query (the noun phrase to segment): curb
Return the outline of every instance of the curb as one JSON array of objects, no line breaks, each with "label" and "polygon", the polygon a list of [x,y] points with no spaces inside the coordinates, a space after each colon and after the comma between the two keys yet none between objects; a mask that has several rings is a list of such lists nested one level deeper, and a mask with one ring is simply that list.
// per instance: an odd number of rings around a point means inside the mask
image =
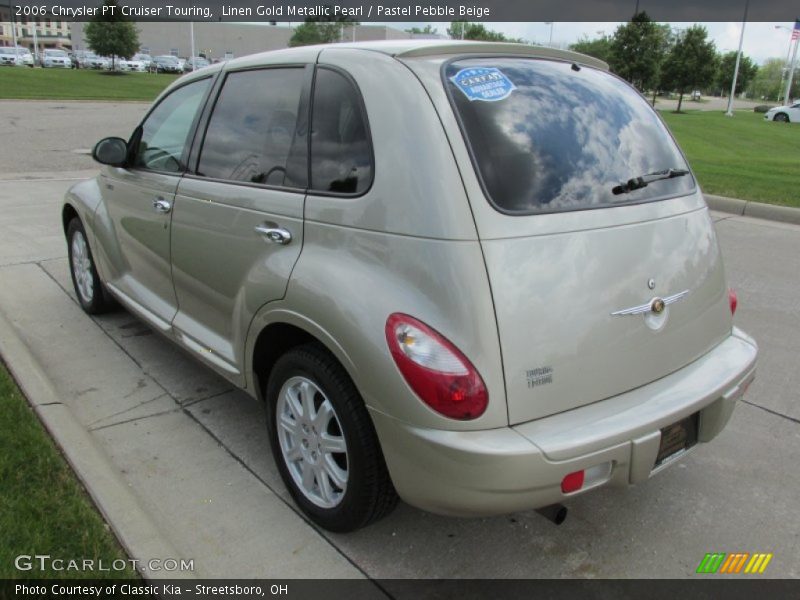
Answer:
[{"label": "curb", "polygon": [[[129,557],[145,564],[152,558],[171,558],[181,555],[161,534],[158,528],[144,511],[137,500],[92,438],[61,400],[33,354],[4,314],[0,313],[0,352],[7,367],[29,404],[60,449]],[[144,579],[177,578],[193,579],[194,575],[189,572],[143,571],[139,568],[139,573]]]},{"label": "curb", "polygon": [[744,216],[793,224],[800,225],[800,209],[791,207],[774,205],[708,194],[704,194],[708,206],[713,210]]}]

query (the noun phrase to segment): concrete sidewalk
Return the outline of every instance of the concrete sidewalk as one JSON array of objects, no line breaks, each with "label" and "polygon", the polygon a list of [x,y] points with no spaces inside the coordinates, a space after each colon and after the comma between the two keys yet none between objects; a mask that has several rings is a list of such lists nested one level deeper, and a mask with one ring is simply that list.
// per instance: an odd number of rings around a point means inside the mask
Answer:
[{"label": "concrete sidewalk", "polygon": [[741,297],[737,321],[760,342],[762,353],[758,378],[727,429],[718,439],[643,485],[627,490],[605,489],[574,499],[568,521],[558,529],[532,511],[489,519],[458,520],[430,515],[401,504],[389,518],[350,536],[317,531],[297,513],[275,469],[266,438],[263,408],[124,311],[90,319],[74,300],[59,217],[60,201],[70,181],[18,178],[0,185],[0,352],[49,430],[54,436],[132,557],[195,559],[195,577],[493,578],[586,577],[691,577],[705,552],[734,550],[774,552],[767,576],[800,577],[800,525],[796,518],[800,484],[800,408],[795,399],[800,380],[796,357],[800,354],[800,281],[800,227],[725,214],[714,215],[730,276]]},{"label": "concrete sidewalk", "polygon": [[[131,556],[144,561],[154,558],[194,559],[195,570],[191,575],[202,578],[287,577],[345,578],[362,577],[364,573],[296,513],[285,497],[275,493],[253,469],[222,445],[203,423],[219,403],[247,404],[251,421],[229,423],[239,437],[252,441],[253,463],[269,465],[270,455],[264,439],[260,407],[162,340],[153,339],[152,331],[123,311],[94,322],[81,311],[72,294],[63,238],[58,226],[58,204],[66,182],[39,181],[34,184],[0,183],[0,228],[5,234],[0,242],[0,352],[10,370]],[[172,576],[176,573],[145,573],[148,577]]]}]

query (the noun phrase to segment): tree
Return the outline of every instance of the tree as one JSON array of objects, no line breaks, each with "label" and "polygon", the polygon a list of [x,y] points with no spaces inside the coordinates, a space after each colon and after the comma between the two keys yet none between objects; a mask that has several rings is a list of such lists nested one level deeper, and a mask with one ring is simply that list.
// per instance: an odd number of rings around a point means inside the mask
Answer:
[{"label": "tree", "polygon": [[617,28],[610,42],[608,62],[613,71],[642,91],[657,86],[660,68],[666,54],[668,38],[667,33],[669,29],[659,25],[651,20],[646,12],[642,11],[634,15],[631,21]]},{"label": "tree", "polygon": [[503,33],[487,29],[483,24],[464,21],[453,21],[447,31],[448,35],[453,39],[473,40],[506,42],[523,43],[523,40],[506,38]]},{"label": "tree", "polygon": [[355,26],[360,23],[349,18],[314,17],[312,18],[307,18],[304,23],[295,28],[292,36],[289,42],[289,46],[293,47],[310,45],[331,43],[341,41],[343,26]]},{"label": "tree", "polygon": [[[733,81],[737,52],[732,51],[722,55],[719,59],[719,65],[715,80],[715,87],[721,90],[723,95],[730,93],[731,86]],[[735,93],[741,93],[755,77],[758,71],[758,66],[748,57],[742,54],[740,62]]]},{"label": "tree", "polygon": [[676,113],[681,111],[683,96],[687,91],[704,88],[712,83],[717,69],[717,53],[713,41],[708,40],[707,30],[703,26],[695,25],[679,33],[674,45],[668,54],[662,67],[661,82],[663,88],[673,90],[679,93],[679,100]]},{"label": "tree", "polygon": [[568,49],[594,57],[607,63],[609,62],[610,55],[611,39],[605,36],[591,40],[584,36],[577,42],[570,45]]},{"label": "tree", "polygon": [[99,55],[112,57],[112,73],[115,69],[115,60],[118,56],[129,60],[139,49],[138,32],[133,21],[129,18],[124,16],[113,0],[106,0],[105,6],[115,8],[102,11],[87,24],[84,30],[84,35],[89,48]]},{"label": "tree", "polygon": [[766,60],[758,70],[752,81],[748,90],[750,96],[757,99],[776,101],[784,90],[784,81],[785,59],[781,58],[772,58]]},{"label": "tree", "polygon": [[431,35],[435,35],[438,33],[438,29],[433,27],[428,23],[424,28],[414,27],[404,30],[408,33],[420,35],[420,34]]}]

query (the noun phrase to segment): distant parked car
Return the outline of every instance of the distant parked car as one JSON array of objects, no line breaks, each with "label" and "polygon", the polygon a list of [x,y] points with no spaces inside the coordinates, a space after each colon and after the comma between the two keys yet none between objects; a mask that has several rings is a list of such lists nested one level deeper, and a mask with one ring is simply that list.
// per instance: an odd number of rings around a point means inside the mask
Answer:
[{"label": "distant parked car", "polygon": [[58,49],[45,49],[42,55],[42,68],[72,68],[72,62],[66,51]]},{"label": "distant parked car", "polygon": [[192,57],[187,60],[184,69],[184,71],[188,72],[192,71],[209,66],[210,64],[208,60],[202,57]]},{"label": "distant parked car", "polygon": [[34,62],[33,57],[29,49],[20,47],[0,47],[0,65],[5,66],[25,66],[34,67]]},{"label": "distant parked car", "polygon": [[77,62],[77,68],[104,70],[109,68],[110,64],[108,59],[98,55],[91,51],[77,51],[73,53],[72,60]]},{"label": "distant parked car", "polygon": [[138,53],[134,55],[132,60],[139,61],[143,63],[145,70],[149,69],[153,60],[149,54],[142,53]]},{"label": "distant parked car", "polygon": [[161,56],[157,56],[153,58],[153,62],[156,66],[157,72],[162,73],[164,72],[169,73],[182,73],[183,69],[177,57],[169,55],[163,55]]},{"label": "distant parked car", "polygon": [[128,59],[121,57],[116,57],[114,63],[114,68],[116,71],[131,72],[143,72],[147,70],[147,68],[144,62],[134,58]]},{"label": "distant parked car", "polygon": [[775,107],[770,109],[765,113],[764,118],[765,120],[782,122],[800,122],[800,102],[792,103],[794,104]]}]

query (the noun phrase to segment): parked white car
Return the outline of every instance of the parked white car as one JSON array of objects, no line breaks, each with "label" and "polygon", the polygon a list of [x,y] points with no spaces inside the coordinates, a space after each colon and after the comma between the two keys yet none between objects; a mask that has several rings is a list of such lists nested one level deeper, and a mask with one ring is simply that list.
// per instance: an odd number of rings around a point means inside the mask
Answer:
[{"label": "parked white car", "polygon": [[72,62],[66,51],[58,49],[45,49],[42,55],[42,68],[72,68]]},{"label": "parked white car", "polygon": [[134,58],[128,59],[120,57],[116,57],[115,62],[115,70],[129,72],[145,72],[147,69],[145,62]]},{"label": "parked white car", "polygon": [[16,47],[0,47],[0,66],[26,66],[33,67],[34,63],[33,57],[30,51],[26,48]]},{"label": "parked white car", "polygon": [[144,70],[148,70],[150,68],[152,61],[152,57],[148,54],[138,53],[133,56],[132,60],[141,62],[144,66]]},{"label": "parked white car", "polygon": [[794,102],[793,104],[776,107],[769,110],[764,114],[764,119],[769,121],[788,122],[800,122],[800,102]]}]

